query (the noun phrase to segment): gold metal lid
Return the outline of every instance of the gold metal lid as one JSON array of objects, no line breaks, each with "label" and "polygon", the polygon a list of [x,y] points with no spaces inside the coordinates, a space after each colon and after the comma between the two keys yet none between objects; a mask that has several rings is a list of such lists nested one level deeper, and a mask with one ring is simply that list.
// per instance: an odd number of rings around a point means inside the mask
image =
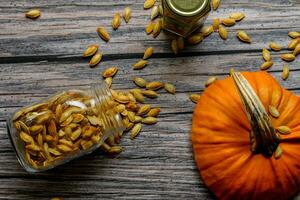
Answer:
[{"label": "gold metal lid", "polygon": [[206,8],[210,1],[208,0],[166,0],[167,3],[171,10],[177,14],[183,16],[193,16],[198,14]]}]

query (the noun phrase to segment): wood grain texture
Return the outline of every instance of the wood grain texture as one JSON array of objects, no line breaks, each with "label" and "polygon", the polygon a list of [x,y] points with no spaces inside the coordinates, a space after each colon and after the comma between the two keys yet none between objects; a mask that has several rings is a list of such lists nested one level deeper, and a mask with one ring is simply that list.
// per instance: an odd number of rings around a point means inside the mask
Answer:
[{"label": "wood grain texture", "polygon": [[[257,1],[245,0],[236,1],[232,0],[223,1],[218,11],[211,14],[207,21],[207,25],[216,17],[222,18],[228,16],[230,12],[241,11],[246,14],[246,19],[229,29],[229,40],[223,41],[216,32],[197,46],[189,46],[176,58],[169,49],[169,40],[162,34],[156,39],[146,35],[143,30],[149,19],[149,11],[143,11],[143,0],[114,0],[100,1],[90,0],[84,1],[74,0],[8,1],[0,0],[0,175],[0,199],[48,199],[54,196],[62,196],[66,199],[215,199],[201,181],[193,159],[190,137],[191,119],[194,105],[188,98],[189,94],[203,91],[205,82],[209,76],[216,75],[220,78],[227,76],[229,69],[233,67],[240,71],[256,71],[263,62],[261,55],[261,48],[266,47],[271,40],[279,43],[285,47],[280,53],[271,52],[275,64],[269,71],[288,89],[300,94],[300,57],[290,64],[291,72],[290,78],[285,82],[280,79],[283,63],[279,57],[281,53],[288,52],[286,47],[290,39],[287,35],[288,31],[300,31],[300,0],[261,0]],[[106,156],[100,150],[50,171],[34,175],[27,174],[18,163],[7,135],[5,120],[14,110],[42,99],[60,90],[75,88],[87,88],[89,84],[101,80],[100,74],[102,70],[111,66],[118,66],[120,70],[114,80],[113,89],[130,89],[134,87],[132,78],[139,75],[149,81],[156,80],[175,83],[178,93],[172,96],[161,90],[159,98],[152,100],[147,99],[147,103],[163,108],[158,123],[153,126],[144,126],[141,134],[133,142],[126,134],[122,140],[123,152],[115,157]],[[88,67],[88,60],[80,58],[87,44],[98,43],[104,54],[104,61],[93,70]],[[123,10],[125,6],[131,6],[133,10],[132,19],[128,25],[123,22],[117,31],[112,31],[110,27],[112,17],[115,12]],[[154,47],[154,55],[145,69],[138,71],[132,71],[132,65],[141,58],[144,50],[150,46]],[[98,25],[106,26],[111,34],[111,41],[107,44],[99,38],[95,30]],[[239,42],[234,33],[241,29],[247,31],[254,41],[250,45]],[[41,18],[35,21],[24,18],[24,13],[31,8],[40,8],[42,12]]]}]

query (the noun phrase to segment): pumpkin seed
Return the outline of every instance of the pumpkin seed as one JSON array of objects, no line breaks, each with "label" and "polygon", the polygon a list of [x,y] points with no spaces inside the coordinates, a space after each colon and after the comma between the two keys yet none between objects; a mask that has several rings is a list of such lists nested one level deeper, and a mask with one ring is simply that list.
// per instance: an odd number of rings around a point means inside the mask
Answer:
[{"label": "pumpkin seed", "polygon": [[153,124],[157,123],[157,118],[153,117],[147,117],[143,119],[142,118],[142,123],[150,125]]},{"label": "pumpkin seed", "polygon": [[103,78],[113,77],[118,71],[118,68],[116,67],[111,67],[109,68],[104,71],[103,72],[102,74]]},{"label": "pumpkin seed", "polygon": [[190,99],[192,102],[197,104],[198,100],[200,99],[200,95],[198,94],[191,94],[190,97]]},{"label": "pumpkin seed", "polygon": [[144,79],[139,77],[135,77],[133,80],[134,83],[138,86],[144,88],[142,87],[146,87],[147,83],[148,82]]},{"label": "pumpkin seed", "polygon": [[189,44],[195,45],[198,44],[203,41],[203,36],[200,34],[194,34],[196,35],[189,36],[187,40]]},{"label": "pumpkin seed", "polygon": [[91,141],[83,141],[82,140],[81,145],[84,151],[85,150],[91,148],[93,146],[93,142]]},{"label": "pumpkin seed", "polygon": [[179,50],[183,50],[184,48],[184,38],[182,37],[178,37],[177,40],[177,46]]},{"label": "pumpkin seed", "polygon": [[202,27],[200,31],[203,37],[206,37],[210,35],[214,30],[213,26],[211,24],[210,26],[206,26]]},{"label": "pumpkin seed", "polygon": [[141,123],[137,123],[139,124],[135,124],[133,128],[131,130],[130,138],[133,139],[140,133],[142,127]]},{"label": "pumpkin seed", "polygon": [[82,134],[82,130],[79,126],[77,129],[70,134],[70,139],[73,141],[77,140],[81,135]]},{"label": "pumpkin seed", "polygon": [[122,152],[122,147],[118,146],[112,146],[109,150],[108,152],[112,154],[118,154]]},{"label": "pumpkin seed", "polygon": [[155,38],[160,34],[162,26],[162,23],[160,19],[156,21],[154,25],[153,29],[152,33],[153,31],[153,37]]},{"label": "pumpkin seed", "polygon": [[21,131],[22,130],[26,133],[30,134],[30,132],[29,127],[22,121],[20,121],[18,122],[20,127],[21,127]]},{"label": "pumpkin seed", "polygon": [[123,16],[126,23],[128,23],[131,17],[131,15],[132,11],[130,7],[126,7],[124,10],[124,15]]},{"label": "pumpkin seed", "polygon": [[119,105],[115,107],[115,108],[118,113],[122,113],[126,108],[124,104],[119,104]]},{"label": "pumpkin seed", "polygon": [[164,85],[164,89],[169,93],[174,94],[176,93],[176,89],[174,85],[169,83],[165,83]]},{"label": "pumpkin seed", "polygon": [[159,9],[158,6],[154,6],[151,11],[151,15],[150,16],[151,20],[154,20],[157,16],[158,18],[159,13]]},{"label": "pumpkin seed", "polygon": [[136,69],[141,69],[145,67],[147,65],[148,61],[142,59],[142,60],[139,61],[133,65],[133,69],[138,70]]},{"label": "pumpkin seed", "polygon": [[158,107],[156,108],[154,108],[150,109],[150,110],[147,114],[148,117],[156,117],[160,112],[160,108]]},{"label": "pumpkin seed", "polygon": [[275,118],[277,118],[281,115],[280,114],[276,107],[275,107],[271,105],[269,107],[269,112],[271,115],[272,116]]},{"label": "pumpkin seed", "polygon": [[102,39],[107,42],[110,40],[110,36],[108,32],[107,32],[105,28],[100,26],[100,27],[97,28],[97,32]]},{"label": "pumpkin seed", "polygon": [[228,16],[231,18],[236,20],[237,21],[241,21],[244,17],[245,19],[245,14],[240,12],[235,12],[237,13],[232,13]]},{"label": "pumpkin seed", "polygon": [[283,149],[279,146],[278,146],[274,154],[274,158],[277,160],[281,157],[283,153]]},{"label": "pumpkin seed", "polygon": [[291,129],[287,126],[280,126],[276,128],[278,130],[276,131],[280,131],[278,132],[284,135],[287,135],[291,133]]},{"label": "pumpkin seed", "polygon": [[218,8],[220,4],[220,0],[212,0],[212,5],[214,11],[215,9],[215,12]]},{"label": "pumpkin seed", "polygon": [[61,114],[60,120],[59,118],[59,122],[63,122],[64,121],[68,118],[73,114],[77,113],[81,113],[82,112],[82,108],[73,106],[72,106],[68,108]]},{"label": "pumpkin seed", "polygon": [[145,60],[151,57],[153,53],[153,47],[150,47],[146,49],[144,53],[143,59]]},{"label": "pumpkin seed", "polygon": [[146,104],[142,106],[141,106],[137,113],[135,114],[139,115],[143,115],[147,114],[150,110],[151,109],[150,105]]},{"label": "pumpkin seed", "polygon": [[94,55],[98,50],[98,48],[99,46],[95,44],[88,46],[86,50],[84,51],[83,56],[84,57],[88,57]]},{"label": "pumpkin seed", "polygon": [[265,48],[263,48],[262,51],[262,55],[265,61],[270,61],[271,59],[271,55],[269,50]]},{"label": "pumpkin seed", "polygon": [[251,39],[245,31],[238,31],[237,34],[237,36],[242,42],[251,43]]},{"label": "pumpkin seed", "polygon": [[277,108],[279,103],[280,103],[281,95],[281,91],[280,89],[277,89],[273,90],[271,98],[271,105],[275,107],[276,108]]},{"label": "pumpkin seed", "polygon": [[112,27],[114,30],[118,29],[119,25],[120,27],[121,22],[121,18],[120,13],[116,13],[113,18],[112,23]]},{"label": "pumpkin seed", "polygon": [[[57,132],[56,123],[54,119],[51,119],[49,122],[47,129],[48,127],[48,133],[53,136],[57,135]],[[43,125],[42,128],[43,130]]]},{"label": "pumpkin seed", "polygon": [[295,60],[295,55],[293,54],[282,54],[281,57],[281,59],[285,61],[290,62]]},{"label": "pumpkin seed", "polygon": [[269,47],[274,51],[280,51],[282,49],[280,45],[279,44],[274,42],[270,42]]},{"label": "pumpkin seed", "polygon": [[148,35],[152,33],[153,32],[154,24],[156,23],[150,22],[146,27],[146,29],[145,30]]},{"label": "pumpkin seed", "polygon": [[177,55],[178,53],[178,49],[177,40],[175,39],[174,38],[171,42],[171,48],[174,54]]},{"label": "pumpkin seed", "polygon": [[112,85],[112,77],[108,77],[104,80],[105,82],[108,86],[110,89]]},{"label": "pumpkin seed", "polygon": [[43,114],[39,115],[36,119],[36,124],[42,124],[46,123],[49,119],[53,117],[53,116],[51,111],[45,111]]},{"label": "pumpkin seed", "polygon": [[296,46],[300,43],[300,38],[296,38],[292,40],[291,41],[288,45],[288,49],[293,50],[294,50]]},{"label": "pumpkin seed", "polygon": [[286,80],[289,76],[289,66],[288,65],[284,65],[283,69],[282,76],[281,76],[283,80]]},{"label": "pumpkin seed", "polygon": [[226,18],[222,20],[222,24],[226,26],[232,26],[236,24],[236,23],[235,19],[231,18]]},{"label": "pumpkin seed", "polygon": [[66,139],[61,139],[57,142],[60,144],[62,144],[68,146],[72,148],[73,146],[73,142]]},{"label": "pumpkin seed", "polygon": [[293,32],[289,32],[288,34],[291,38],[296,39],[294,38],[300,37],[300,33],[299,32],[291,31]]},{"label": "pumpkin seed", "polygon": [[270,68],[272,65],[273,67],[273,62],[271,61],[267,61],[263,63],[260,67],[261,70],[266,70]]},{"label": "pumpkin seed", "polygon": [[47,149],[49,150],[49,153],[54,154],[52,155],[58,156],[62,154],[62,153],[55,149],[51,148]]},{"label": "pumpkin seed", "polygon": [[133,95],[138,102],[143,103],[144,103],[144,97],[142,93],[140,92],[134,91],[136,92],[132,92]]},{"label": "pumpkin seed", "polygon": [[20,138],[26,143],[32,143],[33,144],[34,143],[34,139],[32,138],[33,137],[28,134],[22,131],[20,133]]},{"label": "pumpkin seed", "polygon": [[41,151],[41,148],[35,144],[29,144],[25,146],[26,149],[34,151]]},{"label": "pumpkin seed", "polygon": [[[297,44],[293,52],[294,55],[296,56],[300,54],[300,43],[298,44]],[[299,38],[299,40],[300,40],[300,39]]]},{"label": "pumpkin seed", "polygon": [[161,82],[153,81],[154,82],[150,82],[146,84],[146,88],[149,90],[158,90],[162,88],[164,86]]},{"label": "pumpkin seed", "polygon": [[224,40],[226,40],[228,36],[227,30],[222,26],[220,24],[219,29],[219,33],[220,37]]},{"label": "pumpkin seed", "polygon": [[91,59],[89,63],[90,67],[94,67],[99,64],[102,58],[103,54],[100,52],[101,53],[96,53]]},{"label": "pumpkin seed", "polygon": [[210,77],[209,77],[205,83],[205,87],[207,87],[213,83],[217,80],[217,77],[216,76],[212,76]]},{"label": "pumpkin seed", "polygon": [[43,125],[35,125],[29,128],[30,132],[30,134],[35,135],[38,133],[40,133],[43,129]]},{"label": "pumpkin seed", "polygon": [[142,121],[142,117],[140,116],[135,116],[134,123],[138,123]]},{"label": "pumpkin seed", "polygon": [[31,19],[35,19],[39,17],[40,17],[41,13],[40,10],[36,9],[33,9],[29,11],[25,14],[26,17]]},{"label": "pumpkin seed", "polygon": [[157,0],[146,0],[144,4],[144,9],[148,9],[154,6],[154,5],[156,1]]},{"label": "pumpkin seed", "polygon": [[216,19],[213,19],[213,25],[212,23],[213,29],[215,32],[218,31],[219,27],[220,21],[218,18],[214,18]]},{"label": "pumpkin seed", "polygon": [[142,91],[142,94],[149,98],[157,98],[158,96],[157,92],[150,90],[146,90]]},{"label": "pumpkin seed", "polygon": [[107,142],[103,142],[102,146],[101,144],[101,149],[105,151],[105,152],[109,152],[109,151],[111,147],[111,146],[106,143]]},{"label": "pumpkin seed", "polygon": [[83,128],[81,132],[82,132],[82,138],[87,139],[85,138],[89,138],[98,131],[98,129],[92,126],[88,126],[90,125],[86,126]]},{"label": "pumpkin seed", "polygon": [[131,111],[128,111],[128,115],[127,116],[130,122],[134,122],[135,120],[135,113]]}]

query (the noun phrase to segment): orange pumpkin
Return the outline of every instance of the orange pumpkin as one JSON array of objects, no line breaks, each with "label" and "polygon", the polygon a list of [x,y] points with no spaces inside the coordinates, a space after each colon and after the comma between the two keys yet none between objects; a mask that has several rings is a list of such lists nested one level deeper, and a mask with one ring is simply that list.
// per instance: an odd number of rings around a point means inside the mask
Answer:
[{"label": "orange pumpkin", "polygon": [[[282,200],[289,199],[299,191],[300,183],[300,98],[296,96],[291,92],[284,89],[279,84],[272,76],[265,72],[246,72],[242,73],[233,73],[233,76],[215,82],[206,89],[199,100],[194,112],[192,128],[192,141],[194,152],[195,160],[203,180],[207,186],[219,199],[230,200],[236,199],[241,200],[253,199],[258,200]],[[290,132],[281,135],[276,128],[281,126],[290,127]],[[275,107],[280,113],[278,118],[272,116],[269,109],[270,105]]]}]

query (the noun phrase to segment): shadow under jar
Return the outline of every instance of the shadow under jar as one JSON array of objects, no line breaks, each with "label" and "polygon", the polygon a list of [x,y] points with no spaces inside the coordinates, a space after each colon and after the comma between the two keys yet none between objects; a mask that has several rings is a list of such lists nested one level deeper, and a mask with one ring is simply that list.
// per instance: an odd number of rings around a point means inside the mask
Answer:
[{"label": "shadow under jar", "polygon": [[110,90],[105,83],[92,85],[89,90],[73,90],[63,91],[52,96],[39,103],[17,110],[7,122],[9,136],[13,145],[20,163],[26,171],[33,173],[48,170],[71,160],[92,152],[103,144],[107,137],[117,134],[125,129],[121,117],[115,110],[116,104],[112,97]]}]

